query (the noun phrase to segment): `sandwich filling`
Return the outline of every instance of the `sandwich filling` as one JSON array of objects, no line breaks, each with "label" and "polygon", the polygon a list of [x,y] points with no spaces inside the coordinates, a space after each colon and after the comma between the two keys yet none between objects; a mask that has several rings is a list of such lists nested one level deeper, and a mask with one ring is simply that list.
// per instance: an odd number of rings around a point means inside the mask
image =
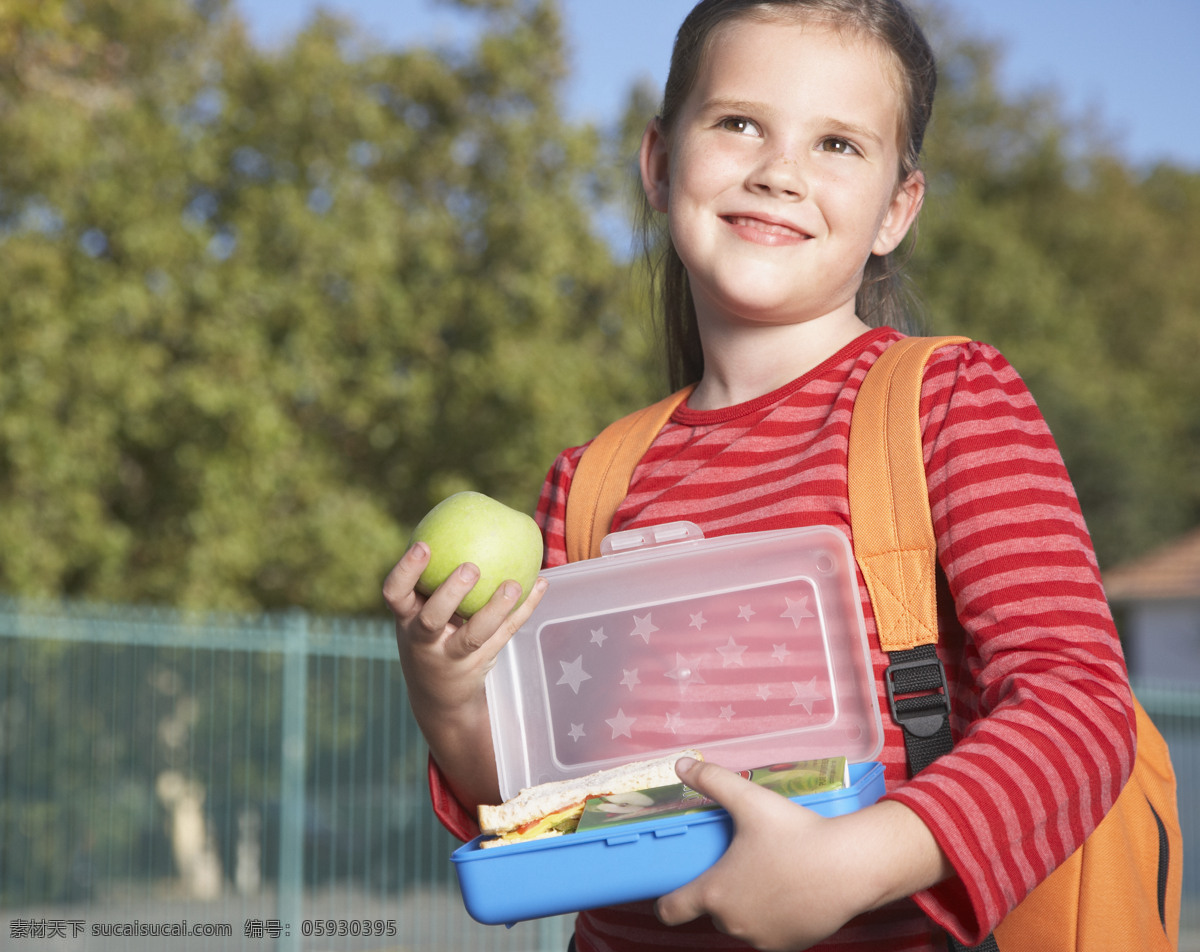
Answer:
[{"label": "sandwich filling", "polygon": [[478,812],[481,830],[492,837],[481,840],[483,848],[528,841],[575,832],[588,799],[599,796],[608,796],[677,782],[673,764],[685,755],[702,761],[703,757],[697,750],[686,750],[666,757],[632,763],[572,780],[551,782],[522,790],[514,797],[499,806],[480,805]]},{"label": "sandwich filling", "polygon": [[484,846],[490,846],[523,842],[550,836],[557,836],[575,832],[586,804],[586,799],[575,803],[518,826],[511,830],[498,833],[496,839],[483,841]]}]

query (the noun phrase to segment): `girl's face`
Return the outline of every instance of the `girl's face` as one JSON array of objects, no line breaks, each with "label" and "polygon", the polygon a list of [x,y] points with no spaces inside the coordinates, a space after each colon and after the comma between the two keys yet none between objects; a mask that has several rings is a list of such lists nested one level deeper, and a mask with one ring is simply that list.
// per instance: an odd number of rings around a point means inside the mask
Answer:
[{"label": "girl's face", "polygon": [[886,50],[873,41],[842,34],[822,24],[742,19],[724,23],[715,33],[706,62],[671,131],[651,122],[641,148],[643,182],[652,207],[667,214],[673,244],[687,270],[701,328],[713,320],[745,324],[799,323],[835,313],[853,315],[854,301],[869,254],[887,254],[899,244],[919,210],[925,184],[919,172],[898,183],[900,98],[892,60]]}]

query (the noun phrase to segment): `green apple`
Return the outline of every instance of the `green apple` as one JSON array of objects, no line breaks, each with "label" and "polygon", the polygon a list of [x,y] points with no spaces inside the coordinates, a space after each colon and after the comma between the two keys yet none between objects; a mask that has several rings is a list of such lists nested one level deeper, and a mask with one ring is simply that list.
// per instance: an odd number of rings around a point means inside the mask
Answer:
[{"label": "green apple", "polygon": [[465,491],[450,496],[431,509],[414,529],[409,545],[422,540],[430,547],[430,561],[415,587],[424,594],[429,595],[463,563],[470,562],[478,567],[481,577],[459,605],[458,614],[468,618],[483,607],[503,582],[512,579],[521,585],[523,602],[537,579],[543,559],[543,542],[540,529],[531,517],[479,492]]}]

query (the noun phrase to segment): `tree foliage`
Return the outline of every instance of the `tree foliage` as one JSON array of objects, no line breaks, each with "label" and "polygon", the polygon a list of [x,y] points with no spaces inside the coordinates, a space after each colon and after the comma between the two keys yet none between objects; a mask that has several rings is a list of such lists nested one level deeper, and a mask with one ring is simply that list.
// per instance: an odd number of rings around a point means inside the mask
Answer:
[{"label": "tree foliage", "polygon": [[[322,14],[282,50],[256,49],[227,1],[13,0],[0,11],[0,461],[0,591],[207,607],[377,612],[379,583],[419,516],[449,492],[472,487],[529,510],[553,454],[663,390],[648,341],[641,277],[608,235],[614,210],[627,206],[630,154],[650,97],[634,90],[629,114],[609,130],[566,120],[560,97],[568,70],[555,0],[457,0],[484,27],[469,48],[381,50],[347,24]],[[1200,521],[1200,384],[1188,363],[1197,350],[1200,278],[1196,275],[1199,175],[1173,167],[1136,171],[1072,127],[1052,99],[1004,97],[995,85],[996,52],[944,30],[944,81],[929,143],[930,192],[911,269],[934,329],[963,331],[998,344],[1026,376],[1059,438],[1104,560],[1111,563]]]},{"label": "tree foliage", "polygon": [[408,529],[442,495],[471,486],[528,509],[559,443],[584,440],[625,399],[635,404],[644,388],[637,331],[622,312],[624,274],[590,224],[589,209],[611,186],[597,170],[598,133],[564,123],[557,97],[565,69],[553,2],[486,3],[489,28],[470,55],[374,51],[345,24],[320,16],[289,48],[270,54],[253,49],[230,10],[159,0],[136,5],[90,0],[78,4],[30,5],[3,33],[16,51],[0,100],[2,341],[0,360],[0,536],[19,541],[0,552],[0,584],[9,591],[224,607],[296,605],[335,611],[374,610],[381,576],[402,550]]},{"label": "tree foliage", "polygon": [[1185,263],[1200,260],[1200,174],[1166,165],[1139,172],[1120,159],[1095,130],[1075,126],[1050,93],[1005,99],[996,85],[997,50],[968,40],[943,39],[943,82],[929,140],[928,170],[930,185],[911,271],[934,329],[966,333],[999,345],[1029,383],[1063,451],[1104,565],[1124,561],[1200,521],[1200,394],[1193,362],[1200,348],[1200,279]]}]

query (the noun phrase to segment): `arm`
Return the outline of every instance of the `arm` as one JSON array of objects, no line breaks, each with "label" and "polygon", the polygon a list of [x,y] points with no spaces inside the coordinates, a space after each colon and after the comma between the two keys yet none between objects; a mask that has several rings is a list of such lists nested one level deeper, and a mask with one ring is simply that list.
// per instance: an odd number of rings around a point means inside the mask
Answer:
[{"label": "arm", "polygon": [[[398,646],[414,714],[431,750],[429,777],[433,808],[446,829],[464,841],[478,834],[475,810],[480,803],[498,803],[500,798],[483,682],[501,648],[531,614],[546,587],[542,578],[522,607],[509,616],[499,591],[488,606],[463,625],[452,613],[471,586],[467,578],[447,580],[442,590],[425,600],[413,588],[429,557],[421,549],[408,552],[385,581],[384,596],[396,616]],[[545,567],[564,564],[563,515],[571,478],[582,446],[562,453],[544,482],[535,517],[542,529],[545,543]]]},{"label": "arm", "polygon": [[940,562],[947,584],[941,649],[952,688],[955,750],[888,795],[912,809],[932,831],[959,874],[914,897],[933,918],[968,944],[976,942],[1083,842],[1114,801],[1133,767],[1134,723],[1128,679],[1087,529],[1059,451],[1028,389],[1000,354],[984,344],[940,350],[928,367],[922,399],[927,473]]},{"label": "arm", "polygon": [[413,713],[451,794],[471,812],[479,803],[498,803],[500,798],[484,688],[486,674],[494,664],[497,654],[533,611],[546,587],[545,579],[539,579],[526,601],[514,610],[521,593],[519,584],[510,581],[501,586],[486,606],[465,622],[453,613],[478,578],[478,569],[469,563],[462,566],[436,591],[426,599],[414,587],[431,554],[423,542],[408,550],[384,581],[383,596],[395,616],[397,644]]},{"label": "arm", "polygon": [[852,918],[929,887],[950,875],[952,869],[924,822],[903,805],[886,800],[839,818],[825,818],[716,765],[684,760],[676,768],[685,783],[721,803],[732,815],[736,834],[727,854],[699,878],[657,901],[656,913],[665,925],[678,925],[708,913],[719,930],[765,950],[802,950],[833,934]]}]

